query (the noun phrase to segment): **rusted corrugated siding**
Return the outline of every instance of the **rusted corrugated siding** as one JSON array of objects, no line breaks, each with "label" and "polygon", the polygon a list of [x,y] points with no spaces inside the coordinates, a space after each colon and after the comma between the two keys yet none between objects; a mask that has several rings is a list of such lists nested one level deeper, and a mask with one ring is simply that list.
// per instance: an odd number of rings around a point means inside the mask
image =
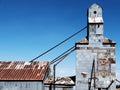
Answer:
[{"label": "rusted corrugated siding", "polygon": [[49,68],[49,62],[20,62],[16,61],[18,62],[0,62],[0,80],[43,80],[44,77],[48,68]]}]

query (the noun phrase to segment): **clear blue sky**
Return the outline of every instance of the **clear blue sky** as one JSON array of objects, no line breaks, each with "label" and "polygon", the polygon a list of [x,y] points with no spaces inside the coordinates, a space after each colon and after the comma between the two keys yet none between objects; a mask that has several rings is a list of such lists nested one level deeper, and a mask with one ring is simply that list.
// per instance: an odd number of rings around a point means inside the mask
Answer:
[{"label": "clear blue sky", "polygon": [[[83,27],[86,26],[87,22],[87,8],[92,4],[96,2],[97,3],[103,7],[104,29],[104,35],[117,42],[116,51],[117,69],[117,73],[119,73],[120,71],[120,59],[119,61],[120,55],[120,37],[119,39],[120,31],[120,1],[118,0],[0,0],[0,60],[3,61],[28,61],[47,50],[53,46],[60,42],[69,36]],[[74,45],[76,41],[86,36],[86,31],[83,31],[83,32],[56,49],[44,56],[37,60],[39,61],[43,61],[48,60],[50,61]],[[74,53],[69,56],[69,57],[65,59],[66,60],[59,65],[58,66],[59,74],[64,75],[64,74],[69,75],[73,75],[75,71],[75,53]]]}]

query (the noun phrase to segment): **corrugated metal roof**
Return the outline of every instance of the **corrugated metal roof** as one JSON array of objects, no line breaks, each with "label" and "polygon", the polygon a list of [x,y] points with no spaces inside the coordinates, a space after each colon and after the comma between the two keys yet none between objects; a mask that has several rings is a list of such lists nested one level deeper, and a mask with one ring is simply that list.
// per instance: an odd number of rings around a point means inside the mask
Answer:
[{"label": "corrugated metal roof", "polygon": [[56,80],[56,84],[70,84],[68,85],[73,84],[75,83],[71,80],[73,79],[67,78],[61,77],[63,78],[57,78]]},{"label": "corrugated metal roof", "polygon": [[[75,84],[73,80],[72,79],[67,77],[68,78],[62,77],[58,77],[57,79],[56,77],[55,84],[63,84],[61,85],[65,84],[67,85],[71,85]],[[46,84],[50,84],[54,82],[52,81],[54,80],[47,78],[44,83]]]},{"label": "corrugated metal roof", "polygon": [[88,43],[88,42],[87,38],[84,38],[80,40],[76,43]]},{"label": "corrugated metal roof", "polygon": [[[115,43],[115,42],[105,37],[103,39],[103,43],[109,43],[110,44]],[[84,38],[80,40],[76,43],[88,43],[88,42],[87,38]]]},{"label": "corrugated metal roof", "polygon": [[115,43],[115,41],[111,40],[108,38],[104,37],[103,39],[103,43]]},{"label": "corrugated metal roof", "polygon": [[18,61],[14,62],[0,62],[0,80],[43,80],[46,73],[49,67],[49,62],[21,62]]}]

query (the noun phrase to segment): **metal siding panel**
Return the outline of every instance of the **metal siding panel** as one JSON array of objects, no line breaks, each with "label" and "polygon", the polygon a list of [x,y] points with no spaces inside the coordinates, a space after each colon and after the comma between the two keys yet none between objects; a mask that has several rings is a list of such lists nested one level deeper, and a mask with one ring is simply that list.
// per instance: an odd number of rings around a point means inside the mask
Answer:
[{"label": "metal siding panel", "polygon": [[14,82],[10,81],[12,82],[0,82],[0,90],[43,90],[43,83],[41,82],[16,82],[12,81]]}]

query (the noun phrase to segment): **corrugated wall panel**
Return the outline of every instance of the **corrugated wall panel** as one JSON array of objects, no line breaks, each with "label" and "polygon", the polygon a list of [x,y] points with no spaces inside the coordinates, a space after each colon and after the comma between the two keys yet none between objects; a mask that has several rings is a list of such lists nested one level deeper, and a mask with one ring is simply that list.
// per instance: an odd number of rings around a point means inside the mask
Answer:
[{"label": "corrugated wall panel", "polygon": [[[70,87],[68,86],[69,87],[65,86],[67,87],[61,86],[58,87],[58,86],[54,89],[57,90],[74,90],[73,87]],[[45,90],[50,90],[48,85],[46,85],[45,88]],[[53,88],[51,89],[53,90]]]},{"label": "corrugated wall panel", "polygon": [[27,82],[29,81],[26,82],[22,81],[24,82],[19,81],[21,82],[18,82],[14,81],[16,82],[12,81],[1,81],[0,84],[0,90],[43,90],[43,83],[41,82]]}]

